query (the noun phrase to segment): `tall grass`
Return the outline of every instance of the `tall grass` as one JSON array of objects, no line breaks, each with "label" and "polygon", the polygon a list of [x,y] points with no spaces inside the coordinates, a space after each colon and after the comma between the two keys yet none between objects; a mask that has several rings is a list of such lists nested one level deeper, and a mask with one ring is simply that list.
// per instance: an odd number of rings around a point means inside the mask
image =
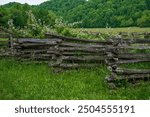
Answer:
[{"label": "tall grass", "polygon": [[150,99],[150,82],[144,83],[144,82],[137,85],[134,85],[128,84],[125,86],[123,86],[114,90],[110,89],[107,87],[107,83],[105,83],[105,78],[109,73],[107,70],[106,66],[102,65],[98,68],[89,69],[83,70],[84,69],[76,70],[66,71],[59,74],[55,74],[51,71],[53,70],[46,65],[48,64],[33,64],[35,63],[27,64],[26,62],[22,63],[11,59],[0,59],[0,99],[8,100],[9,99],[21,99],[34,100],[32,99],[52,100],[57,99],[55,100],[64,99],[76,99],[74,100],[81,99],[89,99],[93,100],[93,99],[97,100],[102,99]]}]

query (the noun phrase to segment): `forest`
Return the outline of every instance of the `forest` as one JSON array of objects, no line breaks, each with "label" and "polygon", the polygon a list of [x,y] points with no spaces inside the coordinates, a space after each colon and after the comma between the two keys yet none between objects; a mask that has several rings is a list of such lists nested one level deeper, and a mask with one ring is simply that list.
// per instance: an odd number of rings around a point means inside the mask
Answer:
[{"label": "forest", "polygon": [[150,0],[50,0],[48,1],[43,3],[39,5],[33,6],[31,6],[27,4],[22,4],[13,2],[2,6],[0,6],[0,25],[8,27],[8,23],[11,19],[12,20],[15,27],[19,27],[23,28],[29,24],[28,12],[31,11],[34,16],[37,20],[38,23],[41,23],[41,25],[47,25],[51,27],[55,26],[56,19],[62,18],[65,22],[69,23],[73,23],[77,22],[77,23],[76,27],[83,28],[91,28],[120,27],[134,27],[132,26],[141,27],[150,27]]}]

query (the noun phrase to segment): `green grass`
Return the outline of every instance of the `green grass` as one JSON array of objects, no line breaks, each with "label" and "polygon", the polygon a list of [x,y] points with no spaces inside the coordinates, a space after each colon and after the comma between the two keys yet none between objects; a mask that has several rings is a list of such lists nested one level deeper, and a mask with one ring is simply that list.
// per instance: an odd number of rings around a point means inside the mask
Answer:
[{"label": "green grass", "polygon": [[150,69],[150,63],[144,62],[139,62],[141,63],[138,63],[134,64],[136,63],[124,64],[120,66],[124,68],[135,69]]},{"label": "green grass", "polygon": [[146,32],[150,32],[150,28],[146,28],[132,27],[129,27],[125,28],[85,28],[81,29],[77,28],[79,29],[74,29],[74,31],[87,30],[88,31],[95,32],[108,33],[112,33],[125,32],[131,33],[132,32],[141,32],[139,33]]},{"label": "green grass", "polygon": [[105,78],[108,74],[109,73],[106,68],[105,66],[100,66],[100,67],[96,69],[85,70],[79,69],[81,70],[75,70],[67,71],[59,74],[55,74],[51,71],[53,70],[46,65],[48,64],[29,64],[18,62],[14,60],[2,59],[0,59],[0,99],[7,99],[5,100],[12,99],[31,99],[29,100],[38,99],[47,99],[51,100],[68,99],[76,99],[74,100],[81,99],[89,99],[93,100],[93,99],[97,100],[104,99],[150,99],[150,82],[142,82],[138,85],[134,85],[128,84],[125,86],[120,87],[114,90],[112,90],[107,87],[107,83],[105,83]]}]

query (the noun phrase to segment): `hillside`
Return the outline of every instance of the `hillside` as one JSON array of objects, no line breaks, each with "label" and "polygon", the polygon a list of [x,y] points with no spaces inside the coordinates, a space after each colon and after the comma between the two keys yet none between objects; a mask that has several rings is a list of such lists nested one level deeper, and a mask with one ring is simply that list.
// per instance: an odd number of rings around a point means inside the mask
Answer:
[{"label": "hillside", "polygon": [[21,26],[21,27],[26,25],[27,21],[22,20],[27,18],[25,14],[28,10],[32,10],[34,14],[37,19],[40,19],[47,24],[51,23],[51,21],[49,21],[49,15],[51,19],[52,18],[49,14],[49,12],[53,16],[55,16],[55,14],[60,17],[60,16],[63,17],[64,21],[66,21],[70,23],[77,22],[82,22],[79,26],[79,27],[90,28],[113,27],[129,27],[133,26],[144,27],[150,27],[150,0],[98,0],[52,0],[45,2],[37,6],[30,6],[26,4],[12,3],[2,6],[0,6],[0,16],[2,16],[0,20],[0,24],[6,26],[9,19],[13,19],[14,21],[16,26]]},{"label": "hillside", "polygon": [[79,26],[84,27],[89,27],[93,28],[94,27],[96,28],[109,26],[112,27],[125,27],[132,26],[149,27],[150,25],[150,0],[87,0],[89,1],[83,0],[50,0],[50,1],[43,3],[38,7],[54,11],[57,14],[63,17],[66,21],[73,22],[82,21],[83,23]]}]

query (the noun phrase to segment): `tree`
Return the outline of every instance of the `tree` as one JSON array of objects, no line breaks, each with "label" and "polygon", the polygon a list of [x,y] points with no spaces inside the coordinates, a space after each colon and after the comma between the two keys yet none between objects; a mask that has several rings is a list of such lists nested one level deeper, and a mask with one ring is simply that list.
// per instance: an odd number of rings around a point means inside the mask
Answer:
[{"label": "tree", "polygon": [[145,10],[142,15],[137,21],[138,26],[143,27],[150,27],[150,11],[149,10]]},{"label": "tree", "polygon": [[15,26],[20,27],[24,27],[26,24],[25,18],[23,14],[22,16],[22,12],[18,10],[16,11],[12,14],[12,18],[10,19],[13,19],[13,22]]}]

